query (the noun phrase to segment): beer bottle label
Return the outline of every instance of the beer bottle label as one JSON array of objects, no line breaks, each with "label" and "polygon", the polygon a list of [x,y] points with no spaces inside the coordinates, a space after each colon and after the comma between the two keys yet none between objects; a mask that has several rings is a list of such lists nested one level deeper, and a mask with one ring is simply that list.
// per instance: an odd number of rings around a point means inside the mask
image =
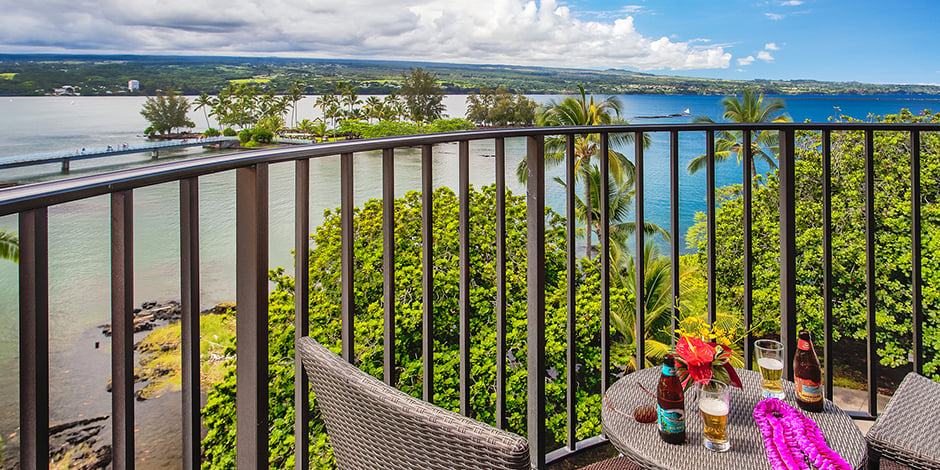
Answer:
[{"label": "beer bottle label", "polygon": [[820,382],[816,382],[811,380],[795,377],[795,382],[796,392],[799,400],[806,402],[813,403],[822,400],[822,391]]},{"label": "beer bottle label", "polygon": [[812,349],[810,342],[802,339],[801,338],[798,342],[798,349],[806,351],[811,351]]},{"label": "beer bottle label", "polygon": [[657,403],[657,408],[659,428],[661,432],[672,434],[676,434],[685,432],[686,426],[684,409],[664,409]]},{"label": "beer bottle label", "polygon": [[664,364],[663,365],[662,370],[662,374],[666,376],[675,376],[677,375],[675,367],[670,367]]}]

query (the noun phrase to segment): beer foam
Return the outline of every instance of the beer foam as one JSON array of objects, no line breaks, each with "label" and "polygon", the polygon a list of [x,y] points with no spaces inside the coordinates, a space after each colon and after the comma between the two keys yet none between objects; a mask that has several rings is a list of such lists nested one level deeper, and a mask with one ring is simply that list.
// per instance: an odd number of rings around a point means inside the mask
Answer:
[{"label": "beer foam", "polygon": [[713,416],[721,416],[729,414],[729,408],[728,404],[721,400],[710,398],[704,398],[699,401],[699,406],[700,410]]},{"label": "beer foam", "polygon": [[769,370],[783,370],[783,362],[777,359],[765,357],[757,360],[759,366]]}]

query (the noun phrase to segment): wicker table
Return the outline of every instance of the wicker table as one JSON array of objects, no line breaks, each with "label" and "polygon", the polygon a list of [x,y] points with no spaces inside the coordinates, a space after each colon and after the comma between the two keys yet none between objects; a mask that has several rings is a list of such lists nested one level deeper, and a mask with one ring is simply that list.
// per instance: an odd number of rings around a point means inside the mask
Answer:
[{"label": "wicker table", "polygon": [[[753,411],[762,398],[759,372],[737,369],[744,390],[733,388],[730,395],[731,407],[728,423],[731,450],[722,454],[710,451],[703,446],[703,424],[691,391],[686,393],[685,408],[687,415],[687,442],[683,445],[673,445],[663,442],[658,435],[656,423],[638,423],[632,419],[633,410],[640,405],[655,405],[656,401],[637,386],[638,382],[655,394],[661,368],[655,367],[628,374],[609,388],[602,409],[602,423],[604,432],[613,446],[644,469],[752,469],[767,470],[771,468],[765,451],[761,434],[752,416]],[[867,453],[866,441],[857,427],[847,415],[827,399],[821,413],[803,412],[816,422],[830,447],[856,469],[865,468]],[[785,402],[796,408],[794,384],[784,379]]]}]

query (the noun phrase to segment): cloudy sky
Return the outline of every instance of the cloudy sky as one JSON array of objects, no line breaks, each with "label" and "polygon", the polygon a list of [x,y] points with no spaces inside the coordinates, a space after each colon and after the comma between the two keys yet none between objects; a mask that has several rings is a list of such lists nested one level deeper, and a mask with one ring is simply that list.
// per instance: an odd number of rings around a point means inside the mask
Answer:
[{"label": "cloudy sky", "polygon": [[940,83],[940,47],[936,47],[940,18],[940,0],[657,0],[115,0],[0,0],[0,53],[107,53],[217,55],[382,59],[485,64],[531,65],[602,69],[611,68],[675,75],[722,78],[810,79],[878,83]]}]

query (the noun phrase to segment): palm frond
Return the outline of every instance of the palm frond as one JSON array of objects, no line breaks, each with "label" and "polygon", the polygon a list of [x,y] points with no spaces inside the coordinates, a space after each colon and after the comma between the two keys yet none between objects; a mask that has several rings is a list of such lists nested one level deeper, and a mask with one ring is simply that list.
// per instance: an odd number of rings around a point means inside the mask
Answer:
[{"label": "palm frond", "polygon": [[8,231],[8,229],[2,229],[0,232],[0,259],[5,259],[18,262],[19,258],[19,252],[18,237],[15,232]]}]

